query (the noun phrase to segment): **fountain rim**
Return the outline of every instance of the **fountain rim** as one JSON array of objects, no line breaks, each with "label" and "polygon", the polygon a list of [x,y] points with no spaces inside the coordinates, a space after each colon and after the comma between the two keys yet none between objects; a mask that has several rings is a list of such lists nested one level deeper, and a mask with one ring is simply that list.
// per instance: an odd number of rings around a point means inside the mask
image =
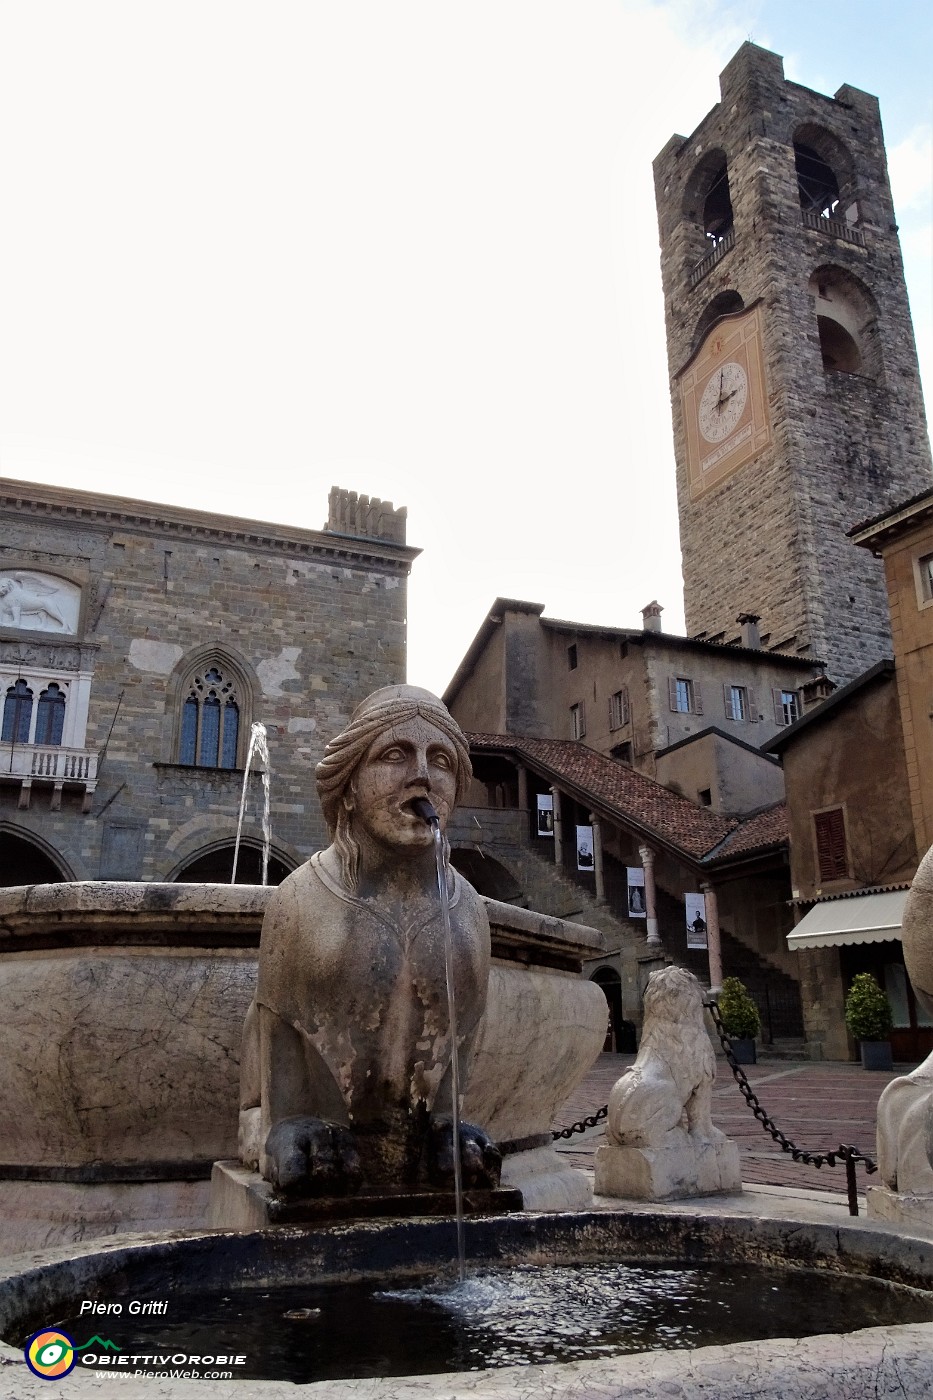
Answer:
[{"label": "fountain rim", "polygon": [[[881,1220],[812,1220],[785,1210],[775,1218],[714,1206],[708,1197],[703,1202],[627,1203],[624,1209],[577,1212],[518,1212],[507,1216],[471,1218],[466,1223],[468,1249],[477,1234],[509,1232],[531,1241],[557,1229],[575,1249],[572,1257],[588,1262],[599,1256],[592,1248],[594,1233],[616,1235],[604,1240],[603,1253],[617,1263],[619,1231],[623,1226],[656,1243],[666,1234],[694,1244],[706,1234],[720,1259],[814,1268],[880,1278],[933,1292],[933,1232],[921,1236]],[[145,1260],[157,1268],[175,1256],[180,1278],[192,1283],[190,1265],[197,1252],[217,1255],[227,1289],[232,1281],[221,1256],[238,1248],[276,1254],[285,1280],[295,1280],[293,1256],[299,1254],[311,1273],[315,1268],[314,1244],[328,1243],[336,1257],[345,1258],[348,1243],[398,1236],[402,1244],[428,1232],[443,1242],[444,1269],[453,1276],[451,1253],[452,1218],[425,1218],[341,1222],[326,1226],[285,1226],[243,1234],[221,1230],[129,1234],[0,1259],[0,1332],[8,1332],[46,1303],[51,1311],[58,1297],[74,1298],[82,1287],[103,1283],[133,1261]],[[787,1356],[787,1339],[679,1350],[642,1352],[596,1361],[487,1369],[473,1374],[469,1389],[481,1376],[483,1396],[514,1400],[516,1378],[526,1388],[538,1374],[554,1397],[575,1394],[582,1377],[632,1384],[636,1370],[652,1388],[660,1379],[691,1382],[709,1367],[717,1378],[723,1365],[741,1370],[757,1364],[756,1379],[780,1373],[778,1390],[759,1385],[759,1394],[782,1398],[794,1394],[794,1379],[811,1384],[815,1370],[831,1364],[835,1383],[839,1376],[876,1377],[882,1364],[922,1366],[933,1351],[933,1322],[872,1327],[853,1333],[827,1332],[794,1340],[793,1354]],[[392,1400],[423,1400],[428,1376],[397,1377],[391,1381]],[[274,1400],[297,1391],[292,1381],[251,1381],[254,1394]],[[352,1381],[314,1382],[315,1394],[345,1399]],[[0,1340],[0,1366],[25,1367],[21,1351]],[[692,1261],[667,1249],[638,1249],[627,1257]],[[529,1262],[550,1264],[570,1261],[541,1248]],[[49,1290],[49,1269],[70,1285],[68,1292]],[[30,1289],[12,1312],[9,1290]],[[434,1260],[409,1273],[443,1272]],[[745,1252],[723,1249],[724,1239],[745,1243]],[[437,1383],[449,1388],[457,1373],[435,1376]],[[255,1274],[242,1282],[256,1286],[265,1280]],[[173,1288],[171,1279],[162,1277],[162,1290]],[[495,1254],[481,1259],[474,1262],[497,1263]],[[81,1270],[94,1262],[102,1266],[96,1271]],[[29,1395],[45,1393],[38,1382]],[[363,1276],[343,1272],[344,1281]],[[498,1263],[519,1262],[500,1255]]]},{"label": "fountain rim", "polygon": [[[624,1208],[569,1212],[522,1211],[503,1215],[467,1217],[465,1226],[473,1264],[598,1262],[612,1247],[611,1259],[669,1260],[687,1264],[713,1258],[865,1276],[933,1293],[933,1234],[913,1234],[888,1222],[861,1217],[850,1221],[819,1221],[786,1213],[776,1217],[709,1208],[709,1198],[700,1206],[686,1200],[664,1204],[627,1202]],[[63,1285],[90,1286],[129,1267],[185,1264],[184,1280],[192,1280],[191,1265],[213,1262],[226,1287],[251,1287],[280,1269],[283,1281],[296,1282],[296,1262],[317,1282],[334,1283],[386,1276],[385,1251],[399,1250],[391,1269],[399,1276],[443,1272],[453,1266],[449,1246],[454,1217],[420,1216],[339,1221],[326,1224],[288,1225],[246,1232],[217,1229],[129,1233],[0,1258],[0,1333],[10,1330],[25,1311],[25,1298],[16,1309],[10,1293],[41,1288],[45,1299],[65,1297]],[[249,1268],[236,1283],[227,1270],[237,1254]],[[412,1242],[431,1246],[418,1252]]]}]

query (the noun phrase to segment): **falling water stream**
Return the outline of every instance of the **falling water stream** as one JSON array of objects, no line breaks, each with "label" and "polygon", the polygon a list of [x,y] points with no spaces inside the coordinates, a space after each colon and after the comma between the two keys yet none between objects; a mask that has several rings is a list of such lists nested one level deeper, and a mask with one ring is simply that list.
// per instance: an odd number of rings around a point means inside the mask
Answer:
[{"label": "falling water stream", "polygon": [[430,826],[433,834],[438,890],[443,926],[449,1026],[451,1042],[451,1084],[454,1182],[459,1282],[463,1283],[466,1277],[465,1257],[462,1170],[460,1151],[460,1109],[459,1060],[453,958],[453,950],[444,844],[438,816],[431,803],[425,798],[414,803],[419,814]]},{"label": "falling water stream", "polygon": [[231,879],[231,884],[235,883],[247,795],[249,775],[254,756],[258,755],[262,762],[263,805],[262,828],[263,837],[261,883],[264,887],[267,883],[269,855],[271,843],[270,786],[269,758],[267,740],[267,731],[262,723],[254,722],[251,726],[242,787]]}]

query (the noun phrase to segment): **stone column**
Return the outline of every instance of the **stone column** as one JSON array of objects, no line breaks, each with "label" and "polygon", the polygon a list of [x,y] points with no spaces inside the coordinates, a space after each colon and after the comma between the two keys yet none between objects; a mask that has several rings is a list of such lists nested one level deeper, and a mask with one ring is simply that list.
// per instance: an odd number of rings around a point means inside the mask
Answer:
[{"label": "stone column", "polygon": [[518,806],[520,810],[527,812],[529,804],[528,799],[528,775],[526,767],[518,762],[516,766],[518,785]]},{"label": "stone column", "polygon": [[601,831],[600,819],[593,813],[589,813],[589,818],[593,832],[593,847],[596,899],[598,904],[605,904],[606,902]]},{"label": "stone column", "polygon": [[648,845],[639,845],[639,853],[644,871],[645,887],[646,923],[647,942],[649,946],[659,947],[661,943],[656,907],[656,890],[654,876],[654,852]]},{"label": "stone column", "polygon": [[718,991],[721,987],[723,978],[719,921],[717,896],[713,887],[709,882],[702,882],[701,890],[705,897],[708,949],[709,974],[711,991]]},{"label": "stone column", "polygon": [[552,786],[550,790],[553,802],[553,831],[555,864],[560,867],[563,863],[562,840],[563,835],[562,830],[561,794],[557,787]]}]

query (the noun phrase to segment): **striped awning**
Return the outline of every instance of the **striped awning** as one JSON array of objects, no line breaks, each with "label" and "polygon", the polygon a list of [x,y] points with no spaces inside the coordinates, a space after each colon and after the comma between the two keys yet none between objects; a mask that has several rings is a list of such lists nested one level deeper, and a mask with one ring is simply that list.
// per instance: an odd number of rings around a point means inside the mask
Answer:
[{"label": "striped awning", "polygon": [[847,897],[817,903],[786,938],[790,951],[806,948],[859,944],[900,939],[903,912],[908,890],[895,890]]}]

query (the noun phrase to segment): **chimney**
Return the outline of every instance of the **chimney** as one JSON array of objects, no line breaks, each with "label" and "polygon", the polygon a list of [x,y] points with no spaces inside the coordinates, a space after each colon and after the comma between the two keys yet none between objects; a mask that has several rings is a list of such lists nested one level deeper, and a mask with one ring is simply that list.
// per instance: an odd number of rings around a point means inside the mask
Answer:
[{"label": "chimney", "polygon": [[824,702],[833,692],[836,688],[835,684],[826,674],[822,674],[805,683],[800,687],[804,713],[809,712]]},{"label": "chimney", "polygon": [[644,630],[659,633],[661,632],[661,614],[663,610],[662,606],[655,600],[642,609],[643,626]]},{"label": "chimney", "polygon": [[752,613],[742,613],[736,619],[741,628],[741,645],[746,648],[757,650],[761,648],[761,641],[759,627],[760,616]]}]

